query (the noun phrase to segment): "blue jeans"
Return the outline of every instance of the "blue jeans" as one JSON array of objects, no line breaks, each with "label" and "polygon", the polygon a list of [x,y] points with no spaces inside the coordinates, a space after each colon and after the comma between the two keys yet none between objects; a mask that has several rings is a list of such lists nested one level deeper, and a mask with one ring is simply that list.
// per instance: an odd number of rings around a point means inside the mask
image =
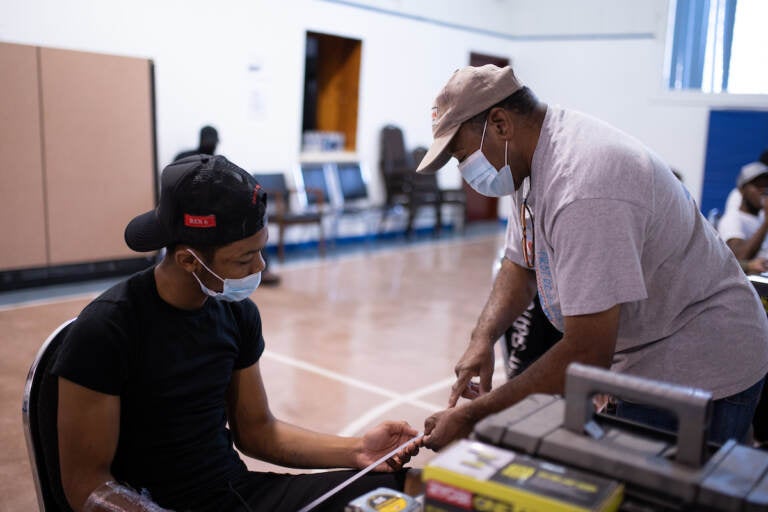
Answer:
[{"label": "blue jeans", "polygon": [[[749,431],[761,393],[764,382],[764,378],[742,392],[714,401],[713,413],[709,431],[708,441],[721,444],[729,439],[733,438],[742,443],[746,442]],[[616,416],[671,432],[677,432],[677,418],[667,411],[646,405],[619,400],[616,409]]]}]

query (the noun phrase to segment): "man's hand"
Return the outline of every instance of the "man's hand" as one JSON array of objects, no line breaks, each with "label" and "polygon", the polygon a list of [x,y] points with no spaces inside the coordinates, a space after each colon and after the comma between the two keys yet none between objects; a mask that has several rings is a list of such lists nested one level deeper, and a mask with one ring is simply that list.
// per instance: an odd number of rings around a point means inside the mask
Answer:
[{"label": "man's hand", "polygon": [[425,425],[423,443],[425,447],[433,450],[438,451],[454,440],[467,437],[471,433],[474,423],[466,407],[460,406],[447,409],[434,414],[425,420]]},{"label": "man's hand", "polygon": [[759,274],[768,271],[768,259],[760,257],[757,257],[747,261],[744,269],[747,274]]},{"label": "man's hand", "polygon": [[[492,379],[495,362],[495,357],[492,343],[481,340],[473,340],[455,367],[456,380],[451,389],[448,403],[448,407],[455,407],[459,397],[473,399],[490,391],[492,386]],[[471,380],[475,375],[480,377],[479,385]]]},{"label": "man's hand", "polygon": [[[534,298],[536,289],[535,273],[529,269],[524,268],[505,257],[495,278],[491,293],[472,333],[469,346],[455,367],[457,379],[453,386],[449,397],[448,406],[453,408],[461,395],[472,400],[491,391],[491,383],[494,367],[494,344],[504,332],[526,309]],[[470,382],[473,377],[479,377],[479,383]]]},{"label": "man's hand", "polygon": [[[393,421],[388,421],[378,425],[365,433],[362,439],[362,446],[357,458],[359,468],[364,468],[371,464],[407,441],[417,436],[419,432],[404,421],[397,422]],[[375,468],[378,471],[395,471],[399,469],[418,453],[421,443],[421,439],[408,445],[384,463]]]}]

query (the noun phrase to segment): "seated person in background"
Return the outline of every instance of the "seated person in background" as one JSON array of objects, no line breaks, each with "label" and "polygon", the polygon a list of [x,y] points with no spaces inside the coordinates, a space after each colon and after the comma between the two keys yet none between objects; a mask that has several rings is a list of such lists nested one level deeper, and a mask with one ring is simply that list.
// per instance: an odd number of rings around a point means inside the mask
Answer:
[{"label": "seated person in background", "polygon": [[[128,246],[139,252],[168,248],[164,259],[156,266],[129,277],[88,304],[70,328],[52,372],[59,377],[58,427],[61,477],[67,499],[75,511],[158,510],[162,507],[182,511],[296,511],[351,476],[352,470],[297,475],[249,472],[232,445],[247,455],[279,465],[303,468],[364,468],[417,434],[406,422],[385,422],[358,438],[320,434],[278,420],[270,411],[258,360],[265,349],[258,307],[248,298],[258,285],[264,263],[260,254],[267,241],[265,192],[251,175],[221,156],[197,155],[173,163],[162,171],[160,206],[131,220],[124,233]],[[380,486],[402,490],[407,472],[401,466],[418,450],[414,443],[316,509],[341,510],[350,500]]]},{"label": "seated person in background", "polygon": [[[219,135],[217,129],[209,124],[201,128],[199,134],[199,143],[197,149],[184,150],[177,154],[173,160],[174,162],[187,157],[197,155],[214,155],[219,142]],[[269,263],[266,258],[266,254],[262,254],[265,260],[265,268],[262,272],[261,285],[275,286],[280,285],[281,277],[273,272],[269,268]]]},{"label": "seated person in background", "polygon": [[214,154],[219,141],[218,132],[214,127],[207,125],[200,128],[199,139],[199,143],[197,148],[182,151],[174,157],[174,161],[176,161],[190,156],[202,154],[212,155]]},{"label": "seated person in background", "polygon": [[747,273],[759,273],[768,271],[768,241],[765,236],[768,232],[768,220],[765,213],[768,208],[768,201],[764,201],[765,195],[768,190],[768,166],[760,162],[753,162],[743,166],[737,179],[737,186],[742,197],[739,209],[727,209],[718,224],[718,230],[721,236],[734,253]]}]

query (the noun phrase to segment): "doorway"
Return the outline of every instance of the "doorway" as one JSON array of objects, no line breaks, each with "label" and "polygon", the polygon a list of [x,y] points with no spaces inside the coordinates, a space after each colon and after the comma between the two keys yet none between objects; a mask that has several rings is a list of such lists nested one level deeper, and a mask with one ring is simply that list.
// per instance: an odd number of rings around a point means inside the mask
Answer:
[{"label": "doorway", "polygon": [[308,133],[317,134],[321,140],[321,150],[338,150],[355,151],[356,145],[359,79],[362,48],[363,41],[307,31],[306,38],[304,94],[302,132],[306,143]]}]

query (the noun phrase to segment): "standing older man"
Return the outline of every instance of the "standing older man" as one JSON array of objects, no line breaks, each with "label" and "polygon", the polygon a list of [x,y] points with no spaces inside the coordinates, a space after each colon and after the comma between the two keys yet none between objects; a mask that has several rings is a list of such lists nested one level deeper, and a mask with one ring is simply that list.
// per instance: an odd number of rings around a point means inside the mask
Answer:
[{"label": "standing older man", "polygon": [[[563,393],[566,367],[576,361],[630,374],[710,390],[716,400],[710,438],[717,441],[746,436],[768,366],[768,322],[755,293],[729,249],[709,226],[689,194],[659,157],[633,138],[604,123],[580,113],[546,105],[518,81],[511,68],[488,65],[457,70],[438,95],[432,109],[434,142],[417,171],[434,173],[455,156],[464,179],[479,193],[491,196],[513,195],[519,217],[506,246],[506,256],[465,352],[456,366],[457,379],[449,399],[449,408],[426,419],[424,445],[437,450],[454,439],[468,434],[479,419],[508,407],[532,393]],[[552,323],[564,333],[563,339],[517,377],[492,391],[493,343],[530,302],[537,289],[543,309]],[[663,428],[674,429],[676,420],[662,411],[639,404],[619,402],[617,414]],[[474,399],[456,406],[459,395]],[[470,380],[479,375],[479,389]]]}]

